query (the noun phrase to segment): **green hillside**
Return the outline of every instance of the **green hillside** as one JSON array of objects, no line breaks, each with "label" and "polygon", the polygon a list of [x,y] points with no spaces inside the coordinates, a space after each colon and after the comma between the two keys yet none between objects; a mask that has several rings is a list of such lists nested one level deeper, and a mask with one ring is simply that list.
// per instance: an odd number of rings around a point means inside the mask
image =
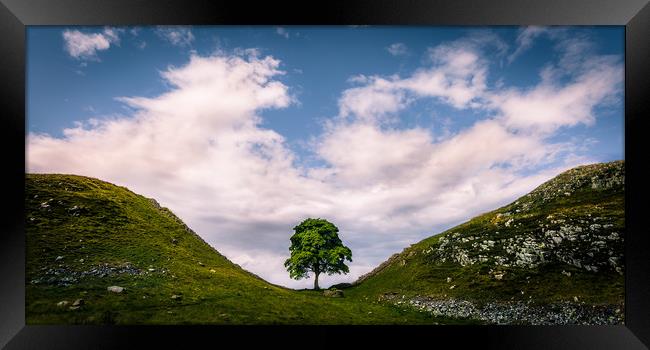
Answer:
[{"label": "green hillside", "polygon": [[270,284],[235,265],[207,244],[171,212],[151,199],[135,194],[127,189],[91,178],[78,176],[29,174],[26,178],[26,323],[33,324],[255,324],[295,323],[300,324],[430,324],[434,322],[453,323],[457,321],[366,300],[361,297],[326,298],[320,292],[291,290]]},{"label": "green hillside", "polygon": [[80,176],[30,174],[26,176],[26,235],[27,241],[26,324],[438,324],[493,323],[554,324],[621,324],[624,320],[623,236],[625,231],[624,208],[624,163],[620,161],[580,167],[564,172],[511,204],[476,217],[465,223],[406,248],[344,290],[344,298],[332,298],[315,291],[298,291],[273,285],[235,265],[206,243],[170,211],[153,200],[100,180]]},{"label": "green hillside", "polygon": [[[623,321],[624,293],[623,239],[625,230],[624,209],[624,161],[617,161],[574,168],[559,175],[511,204],[476,217],[467,222],[424,240],[405,249],[356,282],[355,290],[391,304],[406,305],[440,315],[466,316],[501,323],[619,323]],[[545,317],[530,316],[534,313],[548,313]]]}]

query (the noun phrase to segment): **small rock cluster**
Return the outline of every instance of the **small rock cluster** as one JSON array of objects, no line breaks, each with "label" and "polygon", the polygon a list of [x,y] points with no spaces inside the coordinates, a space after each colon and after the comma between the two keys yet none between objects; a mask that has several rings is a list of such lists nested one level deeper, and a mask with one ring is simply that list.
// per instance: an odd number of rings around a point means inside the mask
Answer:
[{"label": "small rock cluster", "polygon": [[[76,299],[68,309],[73,311],[76,310],[80,309],[85,303],[84,299]],[[57,303],[58,308],[59,307],[66,307],[70,302],[66,300],[64,300]]]},{"label": "small rock cluster", "polygon": [[123,274],[132,275],[138,275],[146,273],[128,263],[120,266],[111,266],[107,264],[102,264],[85,271],[75,271],[63,265],[58,267],[43,268],[44,274],[30,281],[31,284],[47,284],[61,286],[68,286],[79,281],[79,279],[87,277],[97,277],[102,278],[110,276]]},{"label": "small rock cluster", "polygon": [[[57,207],[64,207],[65,211],[66,211],[72,216],[77,217],[83,214],[87,214],[89,210],[85,206],[79,205],[74,205],[68,208],[65,208],[66,204],[60,200],[55,203],[54,198],[50,198],[45,201],[39,204],[39,209],[44,211],[51,212],[53,207],[53,205]],[[30,221],[34,221],[35,219],[34,217],[30,217]],[[38,195],[34,195],[34,199],[38,198]]]},{"label": "small rock cluster", "polygon": [[328,289],[323,291],[323,296],[328,297],[333,297],[337,298],[339,297],[343,297],[344,295],[343,291],[339,289]]}]

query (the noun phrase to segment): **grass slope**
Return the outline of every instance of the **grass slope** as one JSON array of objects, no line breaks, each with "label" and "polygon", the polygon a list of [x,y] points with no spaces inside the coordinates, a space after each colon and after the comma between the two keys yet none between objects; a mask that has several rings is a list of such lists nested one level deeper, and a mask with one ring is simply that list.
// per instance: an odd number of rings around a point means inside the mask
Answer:
[{"label": "grass slope", "polygon": [[436,298],[453,298],[482,302],[499,300],[532,302],[538,304],[578,300],[583,303],[622,305],[624,298],[623,258],[624,210],[624,161],[576,167],[561,174],[511,204],[476,217],[467,222],[408,247],[356,282],[354,290],[376,298],[397,293],[409,297],[418,295]]},{"label": "grass slope", "polygon": [[[401,309],[373,301],[363,292],[351,290],[344,298],[324,298],[320,292],[291,290],[270,284],[235,265],[207,244],[167,209],[159,206],[155,201],[136,194],[127,189],[92,178],[70,175],[27,174],[26,179],[26,324],[247,324],[423,324],[460,322],[450,319],[433,317],[424,313]],[[108,286],[118,286],[126,288],[120,294],[107,291]],[[82,299],[81,305],[73,305],[77,299]]]}]

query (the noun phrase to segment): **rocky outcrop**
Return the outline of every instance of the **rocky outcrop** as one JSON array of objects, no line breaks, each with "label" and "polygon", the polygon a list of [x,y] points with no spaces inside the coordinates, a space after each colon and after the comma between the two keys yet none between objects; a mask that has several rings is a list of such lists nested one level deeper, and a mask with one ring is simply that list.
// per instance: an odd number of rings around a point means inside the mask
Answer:
[{"label": "rocky outcrop", "polygon": [[[544,183],[528,194],[501,208],[478,216],[441,234],[426,239],[391,257],[374,270],[358,279],[355,284],[361,287],[361,282],[376,278],[371,285],[373,290],[384,289],[378,300],[406,307],[413,307],[437,316],[468,318],[487,323],[531,324],[619,324],[623,322],[623,291],[625,222],[624,206],[625,168],[623,161],[577,167],[567,171]],[[558,275],[562,275],[567,291],[557,290],[545,281],[558,281]],[[600,293],[603,283],[619,288]],[[574,295],[575,291],[586,296],[587,304]],[[427,297],[413,296],[417,293],[425,293]]]},{"label": "rocky outcrop", "polygon": [[439,238],[439,243],[421,251],[434,259],[442,262],[451,261],[463,266],[486,263],[498,268],[518,267],[523,268],[535,268],[548,262],[562,262],[590,272],[596,272],[609,269],[623,275],[623,260],[624,226],[620,215],[612,215],[597,204],[590,207],[588,201],[566,202],[569,196],[586,196],[599,191],[612,190],[622,195],[624,183],[624,162],[614,162],[580,167],[570,170],[547,182],[509,206],[492,213],[488,223],[478,232],[466,232],[460,227]]},{"label": "rocky outcrop", "polygon": [[409,307],[438,316],[476,320],[491,324],[557,325],[612,325],[621,324],[624,320],[623,305],[592,305],[584,303],[566,301],[543,305],[536,305],[531,302],[515,301],[499,301],[480,304],[465,300],[452,298],[440,299],[435,299],[423,297],[416,297],[406,300],[395,300],[394,304],[398,306]]}]

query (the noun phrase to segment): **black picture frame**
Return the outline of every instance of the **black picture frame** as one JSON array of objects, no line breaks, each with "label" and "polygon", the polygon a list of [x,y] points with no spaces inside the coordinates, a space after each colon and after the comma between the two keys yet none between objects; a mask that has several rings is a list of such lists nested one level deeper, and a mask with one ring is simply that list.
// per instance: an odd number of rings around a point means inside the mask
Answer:
[{"label": "black picture frame", "polygon": [[[32,348],[37,349],[185,347],[200,340],[210,346],[226,346],[228,341],[236,341],[238,347],[255,343],[263,345],[349,346],[355,343],[366,346],[394,344],[404,348],[423,341],[424,346],[475,346],[504,349],[642,349],[650,347],[650,260],[646,254],[649,240],[643,221],[648,197],[648,173],[645,169],[648,123],[650,80],[650,6],[647,0],[534,0],[473,1],[469,0],[354,0],[318,2],[266,2],[252,3],[240,1],[126,0],[0,0],[0,88],[2,92],[0,139],[2,143],[3,206],[0,235],[0,345],[10,349]],[[626,38],[625,75],[626,242],[625,255],[626,261],[625,326],[506,326],[356,327],[330,326],[271,327],[249,326],[25,326],[25,272],[24,195],[26,116],[25,92],[26,26],[45,25],[137,25],[165,24],[266,24],[446,25],[624,25]]]}]

